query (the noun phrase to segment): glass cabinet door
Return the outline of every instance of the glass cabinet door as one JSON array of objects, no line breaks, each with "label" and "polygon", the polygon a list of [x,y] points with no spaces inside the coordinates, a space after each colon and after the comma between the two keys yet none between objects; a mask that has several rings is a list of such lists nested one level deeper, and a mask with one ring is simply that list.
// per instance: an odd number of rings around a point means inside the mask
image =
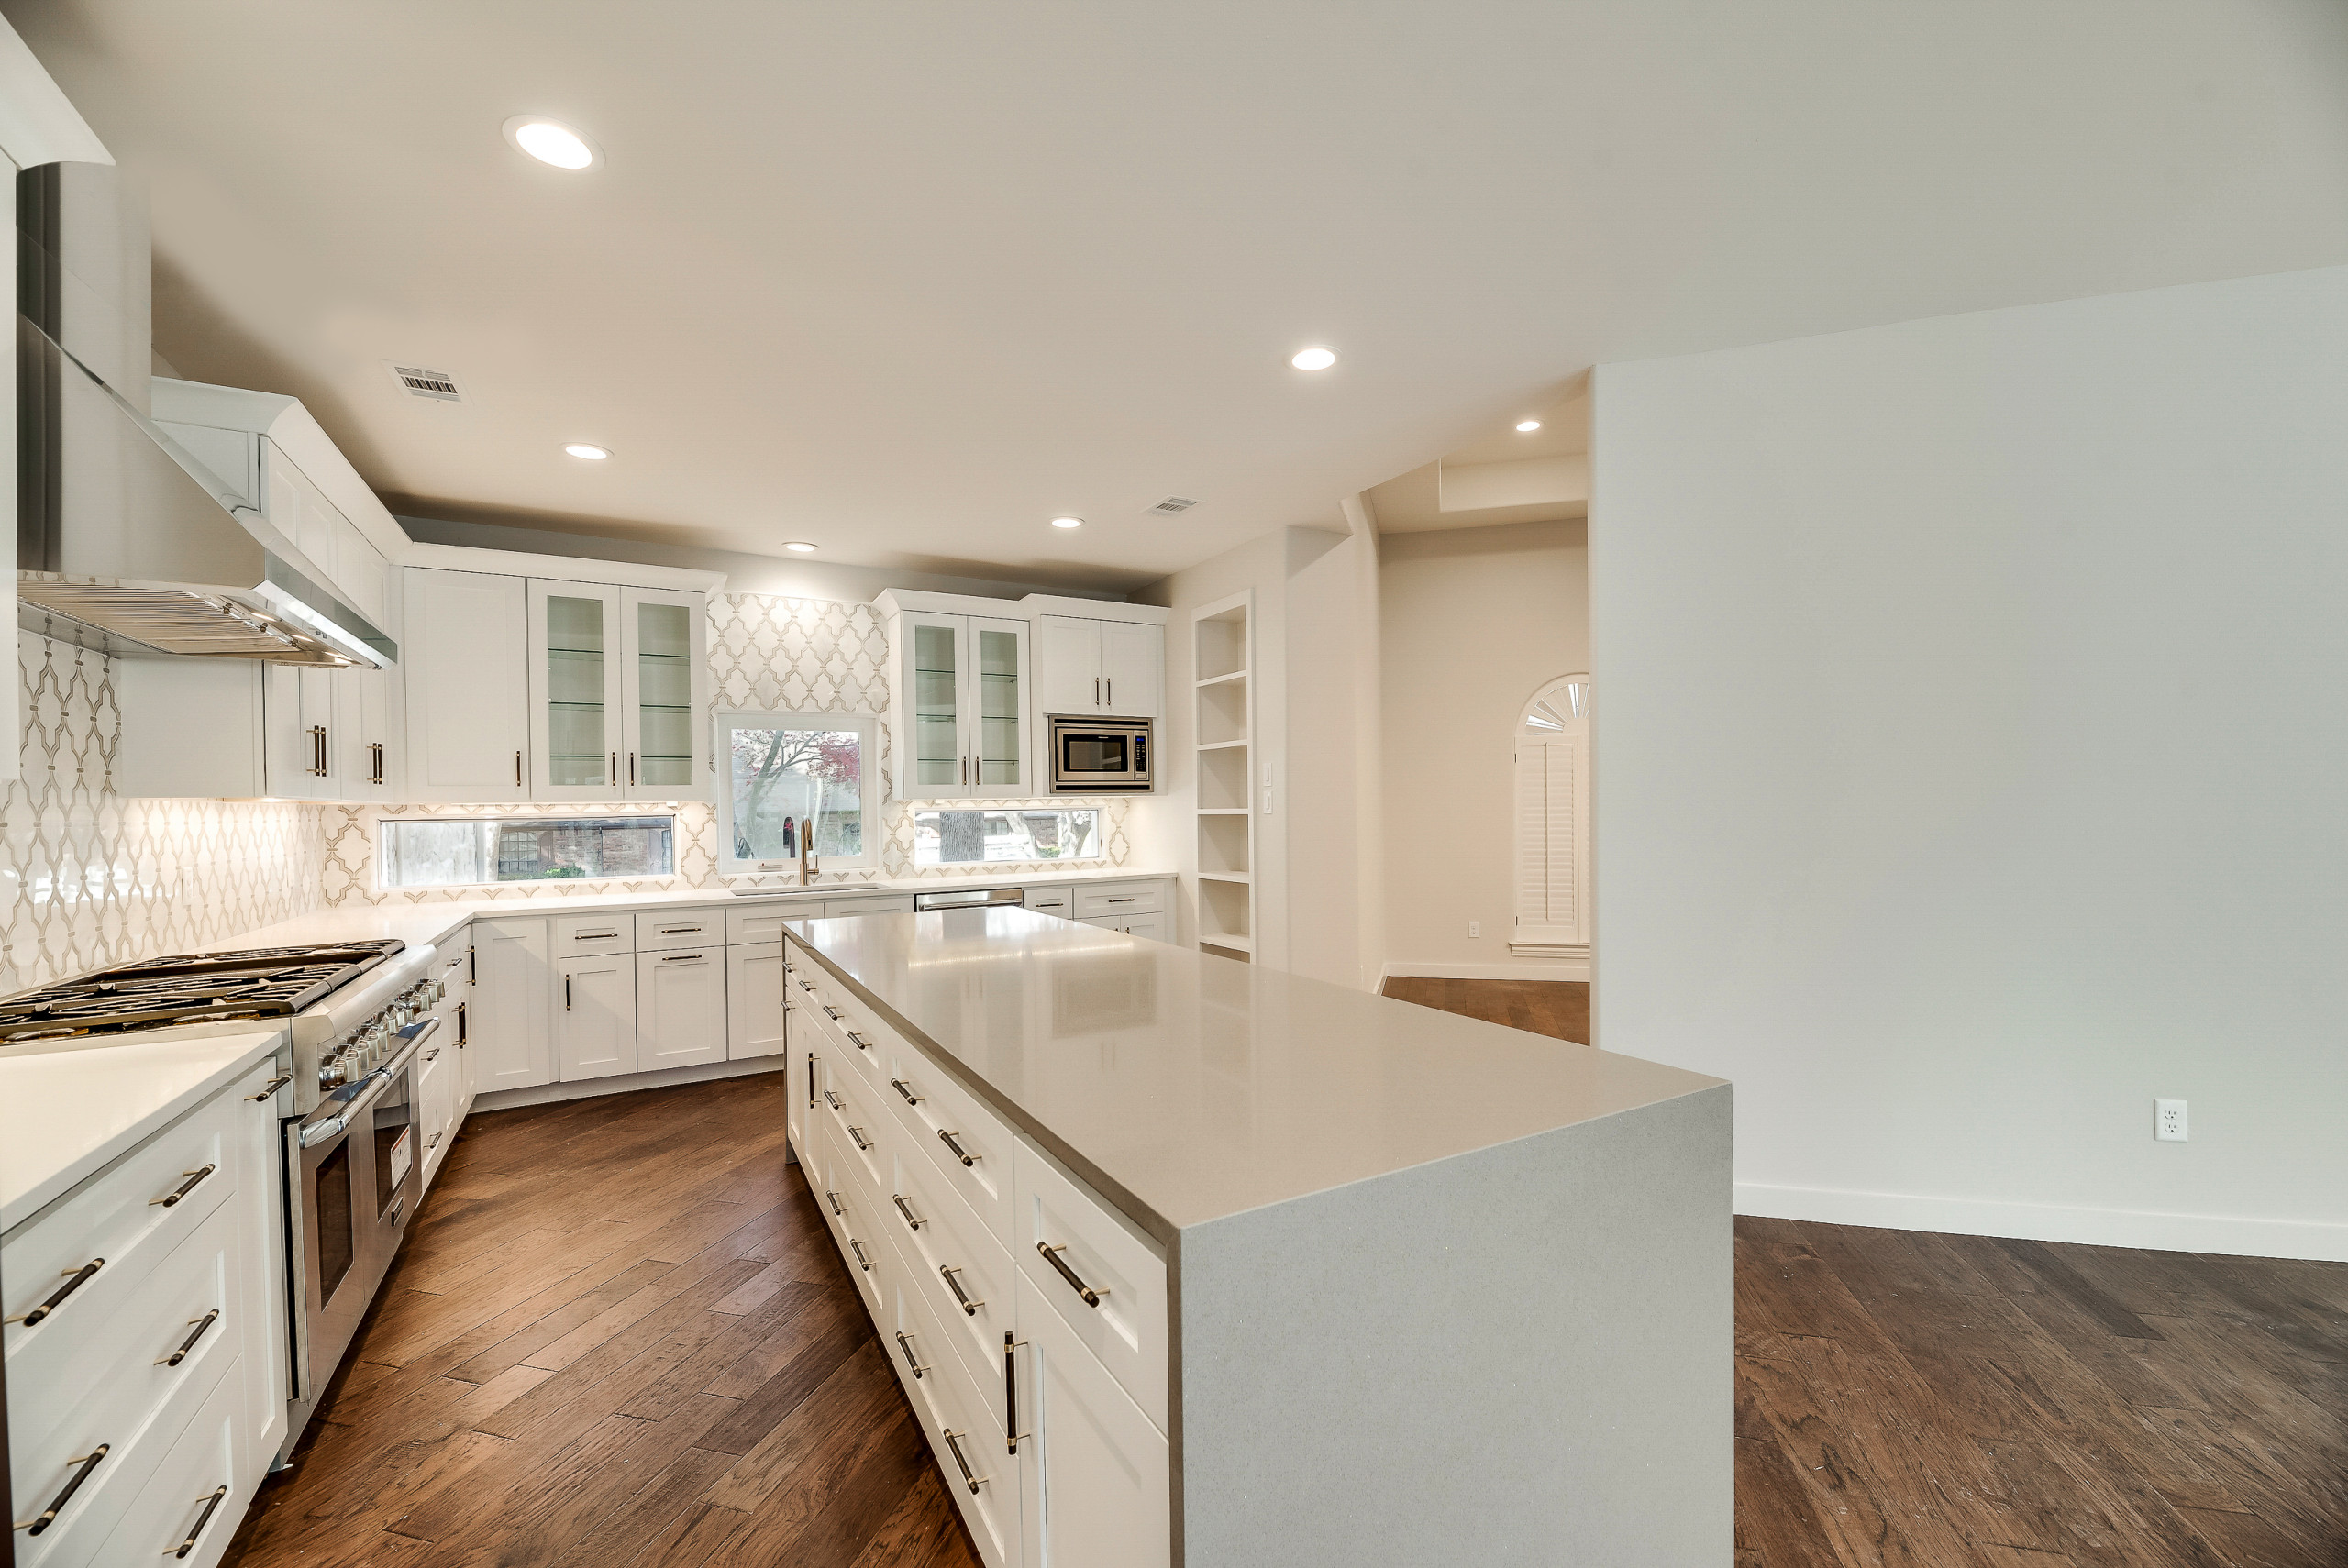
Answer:
[{"label": "glass cabinet door", "polygon": [[1025,794],[1024,707],[1026,685],[1026,623],[974,619],[970,623],[976,690],[970,704],[977,730],[971,740],[973,784],[981,794]]},{"label": "glass cabinet door", "polygon": [[627,756],[626,781],[632,790],[673,793],[694,786],[692,737],[694,733],[692,610],[684,604],[637,601],[633,605],[635,636],[631,715],[636,730]]},{"label": "glass cabinet door", "polygon": [[531,581],[534,799],[608,798],[617,793],[619,767],[618,657],[618,591],[591,585]]},{"label": "glass cabinet door", "polygon": [[966,619],[957,616],[931,617],[907,616],[909,696],[906,705],[911,723],[910,767],[912,787],[903,792],[914,798],[960,794],[968,781],[969,757],[963,736],[963,679]]}]

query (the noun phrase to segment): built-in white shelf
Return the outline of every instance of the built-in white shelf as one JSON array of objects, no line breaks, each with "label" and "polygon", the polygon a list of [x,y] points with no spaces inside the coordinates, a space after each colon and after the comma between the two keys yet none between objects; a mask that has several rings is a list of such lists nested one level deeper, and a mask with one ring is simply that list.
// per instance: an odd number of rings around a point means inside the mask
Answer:
[{"label": "built-in white shelf", "polygon": [[1245,591],[1202,607],[1191,618],[1196,799],[1203,802],[1237,801],[1245,804],[1200,804],[1194,819],[1197,878],[1197,924],[1201,945],[1253,960],[1255,854],[1253,737],[1254,692],[1247,675],[1252,663],[1252,594]]},{"label": "built-in white shelf", "polygon": [[1202,880],[1223,882],[1245,886],[1251,884],[1252,878],[1248,873],[1202,870],[1198,874]]},{"label": "built-in white shelf", "polygon": [[1220,933],[1202,932],[1200,938],[1201,946],[1211,946],[1252,955],[1254,951],[1253,937]]},{"label": "built-in white shelf", "polygon": [[1247,739],[1235,739],[1202,744],[1196,748],[1201,751],[1213,751],[1248,746],[1250,743]]},{"label": "built-in white shelf", "polygon": [[1246,816],[1250,814],[1248,808],[1198,808],[1196,814],[1203,816]]},{"label": "built-in white shelf", "polygon": [[1246,680],[1248,674],[1247,669],[1243,668],[1228,673],[1198,680],[1195,684],[1201,688],[1218,686]]}]

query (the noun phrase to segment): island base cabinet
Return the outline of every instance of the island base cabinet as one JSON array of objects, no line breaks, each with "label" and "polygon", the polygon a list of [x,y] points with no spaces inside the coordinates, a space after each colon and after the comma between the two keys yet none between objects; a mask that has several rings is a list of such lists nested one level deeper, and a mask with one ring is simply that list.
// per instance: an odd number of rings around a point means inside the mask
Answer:
[{"label": "island base cabinet", "polygon": [[941,1471],[946,1491],[957,1503],[986,1568],[1020,1568],[1022,1512],[1016,1461],[983,1396],[939,1328],[918,1284],[911,1277],[913,1259],[900,1245],[898,1263],[887,1286],[888,1310],[881,1322],[884,1342]]},{"label": "island base cabinet", "polygon": [[484,1092],[543,1086],[554,1081],[548,982],[548,928],[545,918],[476,920],[471,926],[472,984],[467,997],[466,1049],[476,1054],[476,1088]]},{"label": "island base cabinet", "polygon": [[567,1083],[637,1071],[637,1036],[635,956],[626,953],[565,960],[554,966],[553,1017],[557,1066],[560,1080]]},{"label": "island base cabinet", "polygon": [[1024,1341],[1015,1353],[1024,1568],[1166,1568],[1170,1561],[1170,1448],[1167,1440],[1023,1273],[1018,1280],[1018,1320]]},{"label": "island base cabinet", "polygon": [[779,942],[726,948],[725,992],[728,1015],[725,1055],[729,1060],[740,1060],[779,1054],[786,1049],[785,962],[782,944]]},{"label": "island base cabinet", "polygon": [[725,948],[712,947],[641,953],[635,955],[637,1033],[635,1070],[648,1072],[725,1061],[727,1057],[728,1016]]},{"label": "island base cabinet", "polygon": [[209,1568],[221,1560],[257,1486],[244,1458],[250,1446],[240,1368],[232,1366],[222,1377],[89,1561],[92,1568],[126,1568],[170,1561],[192,1568]]}]

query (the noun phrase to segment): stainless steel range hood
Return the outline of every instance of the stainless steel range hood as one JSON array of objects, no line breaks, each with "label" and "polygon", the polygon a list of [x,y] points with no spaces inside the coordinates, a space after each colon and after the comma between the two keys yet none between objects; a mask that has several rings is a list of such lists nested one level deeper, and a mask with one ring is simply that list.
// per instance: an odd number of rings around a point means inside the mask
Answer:
[{"label": "stainless steel range hood", "polygon": [[124,246],[123,226],[74,211],[77,193],[99,209],[119,198],[96,165],[50,165],[19,176],[20,311],[17,317],[19,624],[118,655],[227,657],[300,665],[384,667],[396,661],[396,645],[329,587],[326,575],[257,511],[243,504],[93,368],[147,364],[143,313],[112,309],[89,276],[147,266],[142,224],[127,243],[136,256],[97,255],[79,269],[60,251],[67,236],[92,247]]}]

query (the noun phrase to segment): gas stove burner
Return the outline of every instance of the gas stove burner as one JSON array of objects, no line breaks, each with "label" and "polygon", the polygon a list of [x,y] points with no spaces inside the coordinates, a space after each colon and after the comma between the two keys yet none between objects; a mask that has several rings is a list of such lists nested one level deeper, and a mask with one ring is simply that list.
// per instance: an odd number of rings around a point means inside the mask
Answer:
[{"label": "gas stove burner", "polygon": [[168,956],[117,966],[0,999],[0,1045],[73,1035],[129,1033],[180,1024],[290,1016],[303,1010],[405,949],[403,941],[382,940],[305,947],[285,947]]}]

